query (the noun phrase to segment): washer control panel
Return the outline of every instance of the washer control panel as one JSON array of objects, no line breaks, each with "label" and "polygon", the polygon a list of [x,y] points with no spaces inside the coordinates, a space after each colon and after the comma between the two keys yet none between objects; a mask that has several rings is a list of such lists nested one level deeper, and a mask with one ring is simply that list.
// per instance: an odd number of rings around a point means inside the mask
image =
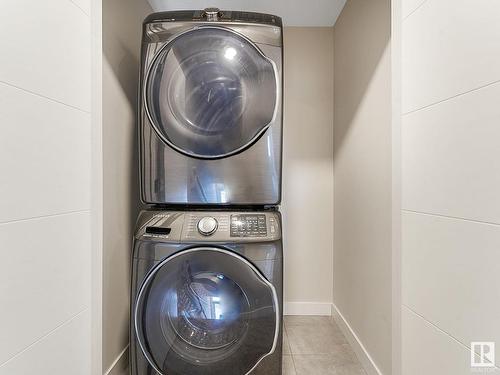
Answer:
[{"label": "washer control panel", "polygon": [[231,215],[230,237],[267,237],[267,229],[266,214],[237,214],[235,215]]},{"label": "washer control panel", "polygon": [[281,225],[279,213],[262,211],[255,212],[247,211],[180,211],[151,211],[142,211],[138,223],[138,228],[136,232],[136,238],[146,238],[166,242],[253,242],[272,241],[281,238]]}]

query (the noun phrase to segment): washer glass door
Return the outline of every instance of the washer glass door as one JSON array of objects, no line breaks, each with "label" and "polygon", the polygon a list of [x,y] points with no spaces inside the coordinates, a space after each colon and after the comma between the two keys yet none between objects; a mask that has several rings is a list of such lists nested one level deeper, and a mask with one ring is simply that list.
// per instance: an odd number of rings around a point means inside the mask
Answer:
[{"label": "washer glass door", "polygon": [[177,36],[163,47],[154,58],[148,71],[144,90],[146,109],[149,119],[157,133],[165,142],[178,151],[193,157],[206,158],[220,158],[234,154],[244,149],[256,141],[274,119],[277,106],[277,77],[275,64],[264,55],[256,45],[241,35],[223,27],[203,26],[192,29]]},{"label": "washer glass door", "polygon": [[194,375],[227,374],[242,375],[247,374],[265,357],[275,351],[279,330],[279,307],[275,289],[253,265],[235,253],[217,248],[195,248],[180,252],[166,259],[151,271],[140,289],[136,303],[134,321],[139,344],[145,356],[157,372],[166,375],[176,374]]}]

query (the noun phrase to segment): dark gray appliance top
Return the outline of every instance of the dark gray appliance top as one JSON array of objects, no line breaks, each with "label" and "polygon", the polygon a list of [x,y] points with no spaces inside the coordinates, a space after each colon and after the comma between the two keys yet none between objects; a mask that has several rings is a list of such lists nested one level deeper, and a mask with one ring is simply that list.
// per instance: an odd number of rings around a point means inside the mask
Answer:
[{"label": "dark gray appliance top", "polygon": [[[252,12],[240,11],[218,10],[217,18],[211,19],[218,22],[246,23],[265,24],[282,27],[282,19],[279,17],[274,15]],[[170,11],[153,13],[144,20],[144,24],[159,22],[170,22],[203,21],[211,20],[209,14],[207,18],[207,10],[188,10]]]}]

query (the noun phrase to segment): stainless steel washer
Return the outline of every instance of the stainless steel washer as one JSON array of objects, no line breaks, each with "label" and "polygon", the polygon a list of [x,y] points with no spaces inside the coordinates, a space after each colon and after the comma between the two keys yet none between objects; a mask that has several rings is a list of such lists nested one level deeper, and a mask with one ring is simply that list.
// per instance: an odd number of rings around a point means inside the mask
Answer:
[{"label": "stainless steel washer", "polygon": [[220,211],[145,211],[139,216],[134,243],[132,282],[131,337],[131,375],[247,375],[280,375],[282,363],[282,251],[280,214],[276,211]]},{"label": "stainless steel washer", "polygon": [[277,205],[281,201],[282,118],[282,23],[279,17],[264,14],[208,9],[204,11],[183,11],[155,13],[144,21],[141,78],[140,120],[141,190],[142,199],[146,204],[191,205]]}]

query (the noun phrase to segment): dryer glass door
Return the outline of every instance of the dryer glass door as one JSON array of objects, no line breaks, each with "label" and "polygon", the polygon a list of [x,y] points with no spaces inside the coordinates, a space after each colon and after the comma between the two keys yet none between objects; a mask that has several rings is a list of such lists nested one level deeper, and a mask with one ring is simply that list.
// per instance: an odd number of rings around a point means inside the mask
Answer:
[{"label": "dryer glass door", "polygon": [[279,332],[279,307],[275,289],[259,271],[245,259],[235,253],[217,248],[195,248],[180,252],[168,258],[153,269],[147,277],[138,294],[134,316],[135,328],[140,347],[151,365],[158,372],[165,375],[176,374],[196,375],[225,374],[243,375],[249,373],[264,358],[275,351]]},{"label": "dryer glass door", "polygon": [[277,76],[275,64],[264,55],[256,45],[246,38],[226,28],[220,27],[207,26],[195,28],[181,34],[165,45],[155,56],[148,71],[144,89],[145,108],[150,121],[158,134],[165,142],[178,151],[194,157],[205,158],[219,158],[235,154],[252,144],[267,128],[274,118],[277,108]]}]

